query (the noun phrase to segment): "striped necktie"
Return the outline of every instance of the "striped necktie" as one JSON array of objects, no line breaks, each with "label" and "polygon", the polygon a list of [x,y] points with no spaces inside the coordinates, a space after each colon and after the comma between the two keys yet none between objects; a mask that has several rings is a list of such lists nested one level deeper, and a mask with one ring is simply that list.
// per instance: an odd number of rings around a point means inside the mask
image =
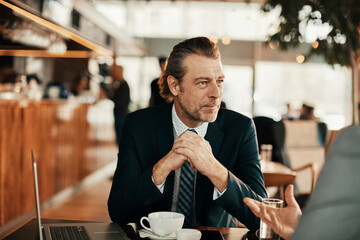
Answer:
[{"label": "striped necktie", "polygon": [[[180,182],[179,186],[178,203],[177,208],[178,212],[183,213],[185,216],[185,220],[184,227],[189,227],[193,226],[194,193],[194,186],[195,170],[192,169],[188,161],[186,161],[181,168]],[[197,132],[193,129],[188,129],[188,131],[191,131],[197,134]]]}]

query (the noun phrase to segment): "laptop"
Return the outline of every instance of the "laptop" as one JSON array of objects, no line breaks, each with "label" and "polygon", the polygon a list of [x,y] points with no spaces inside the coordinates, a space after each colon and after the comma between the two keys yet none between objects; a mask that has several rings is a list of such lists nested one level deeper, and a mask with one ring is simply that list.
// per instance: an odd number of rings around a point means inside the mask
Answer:
[{"label": "laptop", "polygon": [[130,240],[130,239],[122,228],[118,224],[114,223],[91,223],[87,222],[67,223],[61,223],[41,224],[41,220],[39,194],[38,186],[37,167],[33,150],[31,150],[34,183],[36,207],[37,223],[39,231],[40,240],[62,240],[66,239],[107,240]]}]

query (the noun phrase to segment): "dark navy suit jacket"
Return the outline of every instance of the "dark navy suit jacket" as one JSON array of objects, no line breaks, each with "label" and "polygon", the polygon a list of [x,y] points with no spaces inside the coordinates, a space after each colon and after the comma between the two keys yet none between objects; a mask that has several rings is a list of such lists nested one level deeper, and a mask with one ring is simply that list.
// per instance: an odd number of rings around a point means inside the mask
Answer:
[{"label": "dark navy suit jacket", "polygon": [[[155,211],[170,211],[172,202],[174,179],[174,171],[167,177],[163,195],[151,180],[153,166],[171,150],[174,141],[171,109],[173,104],[163,104],[159,106],[145,109],[129,114],[125,121],[118,154],[118,161],[108,202],[109,213],[112,220],[120,224],[126,224],[130,222],[138,222],[141,217]],[[198,173],[195,194],[195,213],[197,226],[236,227],[236,219],[247,226],[250,230],[255,231],[259,228],[259,220],[242,201],[245,196],[259,200],[262,197],[266,197],[266,193],[259,161],[255,129],[251,119],[238,113],[220,108],[216,121],[209,124],[205,139],[210,143],[215,158],[223,164],[229,171],[229,183],[226,191],[219,199],[213,200],[214,186],[206,176]]]}]

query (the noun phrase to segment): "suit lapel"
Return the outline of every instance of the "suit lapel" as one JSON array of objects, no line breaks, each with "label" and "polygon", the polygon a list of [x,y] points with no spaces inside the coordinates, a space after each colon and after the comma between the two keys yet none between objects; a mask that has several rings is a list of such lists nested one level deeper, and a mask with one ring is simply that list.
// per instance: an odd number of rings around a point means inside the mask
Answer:
[{"label": "suit lapel", "polygon": [[[157,138],[159,149],[159,153],[161,158],[167,154],[171,149],[173,145],[174,139],[173,131],[172,118],[171,114],[172,104],[168,104],[162,108],[160,112],[159,117],[158,125],[156,133],[157,133]],[[167,197],[168,206],[171,206],[172,202],[173,189],[174,185],[174,172],[171,172],[166,181],[164,192]]]},{"label": "suit lapel", "polygon": [[[212,199],[213,195],[213,191],[214,189],[212,184],[210,180],[205,176],[201,174],[197,173],[196,193],[196,197],[195,208],[197,223],[201,216],[206,216],[206,214],[202,214],[203,208],[202,208],[205,195],[208,198]],[[209,124],[207,132],[205,138],[210,144],[215,158],[218,159],[219,154],[224,135],[223,131],[221,129],[221,116],[219,111],[218,119],[214,122]]]},{"label": "suit lapel", "polygon": [[171,106],[173,105],[165,105],[161,110],[159,116],[157,131],[157,139],[159,148],[159,152],[161,157],[165,156],[171,149],[174,141],[173,129],[171,113]]},{"label": "suit lapel", "polygon": [[220,149],[223,139],[224,134],[222,130],[221,131],[220,121],[221,123],[220,115],[217,120],[213,123],[209,123],[209,124],[206,136],[205,134],[205,139],[210,143],[213,153],[214,156],[217,160],[220,150]]}]

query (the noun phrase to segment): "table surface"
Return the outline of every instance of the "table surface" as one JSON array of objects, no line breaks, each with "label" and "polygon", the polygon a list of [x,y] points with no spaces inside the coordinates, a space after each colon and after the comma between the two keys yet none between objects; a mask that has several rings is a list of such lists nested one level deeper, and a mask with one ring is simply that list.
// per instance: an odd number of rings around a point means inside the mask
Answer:
[{"label": "table surface", "polygon": [[278,162],[266,161],[262,161],[264,160],[260,161],[262,170],[265,173],[269,173],[286,174],[296,174],[295,172],[286,166]]},{"label": "table surface", "polygon": [[[250,240],[257,239],[255,235],[245,228],[228,228],[206,227],[199,227],[196,229],[203,230],[207,230],[212,231],[216,230],[221,232],[225,240],[237,240],[246,239]],[[38,233],[37,220],[33,219],[6,237],[5,236],[4,240],[24,240],[22,239],[32,240],[39,239]],[[141,239],[138,234],[133,227],[134,226],[126,225],[122,227],[130,239],[139,240]],[[42,223],[75,223],[78,221],[70,220],[62,220],[46,219],[42,219]]]},{"label": "table surface", "polygon": [[286,185],[291,183],[295,181],[296,176],[296,172],[294,171],[282,164],[277,162],[265,161],[259,161],[261,162],[261,166],[264,177],[265,186],[268,187],[275,186],[279,186]]}]

